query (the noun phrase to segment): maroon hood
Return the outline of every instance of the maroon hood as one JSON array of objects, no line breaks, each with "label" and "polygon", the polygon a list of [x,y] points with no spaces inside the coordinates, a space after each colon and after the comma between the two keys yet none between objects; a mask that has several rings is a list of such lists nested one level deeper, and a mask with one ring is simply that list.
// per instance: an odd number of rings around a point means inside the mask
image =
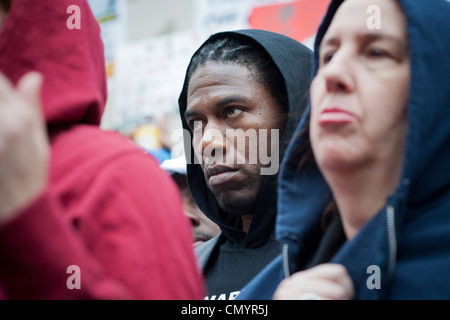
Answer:
[{"label": "maroon hood", "polygon": [[[86,0],[14,0],[12,7],[0,33],[0,72],[4,73],[14,84],[26,73],[30,71],[38,71],[43,75],[44,81],[42,91],[42,104],[47,123],[53,125],[70,125],[76,123],[81,123],[99,125],[107,98],[105,66],[103,45],[100,35],[100,28]],[[67,25],[73,12],[67,9],[72,5],[80,7],[80,29],[69,29]]]}]

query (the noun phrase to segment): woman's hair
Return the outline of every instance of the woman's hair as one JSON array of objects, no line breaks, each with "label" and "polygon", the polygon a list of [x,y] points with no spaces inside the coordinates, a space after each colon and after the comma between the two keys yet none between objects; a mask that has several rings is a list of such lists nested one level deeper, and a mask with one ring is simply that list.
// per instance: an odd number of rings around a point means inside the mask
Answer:
[{"label": "woman's hair", "polygon": [[289,111],[287,91],[284,78],[278,68],[264,48],[255,41],[251,40],[246,40],[236,37],[225,36],[227,37],[213,39],[204,45],[193,57],[187,72],[187,83],[189,83],[190,78],[197,68],[208,62],[235,63],[243,66],[249,69],[255,75],[255,79],[266,87],[275,99],[284,114]]},{"label": "woman's hair", "polygon": [[[306,119],[296,138],[297,141],[299,141],[292,150],[290,156],[286,161],[286,165],[297,172],[297,173],[302,170],[308,170],[315,166],[317,166],[310,141],[309,131],[310,127],[310,114],[308,114]],[[333,197],[328,203],[325,208],[322,214],[321,225],[324,230],[326,229],[337,216],[339,213],[336,203]]]},{"label": "woman's hair", "polygon": [[3,8],[3,11],[8,12],[9,12],[10,9],[12,4],[13,0],[0,0],[0,6],[2,10]]},{"label": "woman's hair", "polygon": [[309,112],[300,130],[295,139],[302,142],[296,144],[292,150],[290,157],[286,161],[286,165],[297,172],[297,173],[304,168],[311,167],[316,165],[310,141],[309,133],[310,123],[309,125],[310,117]]}]

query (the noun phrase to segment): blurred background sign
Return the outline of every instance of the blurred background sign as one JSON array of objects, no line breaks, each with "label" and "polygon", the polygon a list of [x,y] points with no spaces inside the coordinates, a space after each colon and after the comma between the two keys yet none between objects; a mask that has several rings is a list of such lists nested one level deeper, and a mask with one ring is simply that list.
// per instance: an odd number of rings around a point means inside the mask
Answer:
[{"label": "blurred background sign", "polygon": [[238,28],[249,28],[249,24],[248,22],[250,13],[255,6],[262,6],[292,2],[292,0],[195,0],[195,10],[194,17],[196,29],[223,29],[224,26],[234,25]]},{"label": "blurred background sign", "polygon": [[89,0],[90,7],[101,28],[101,35],[105,50],[106,70],[108,79],[110,79],[114,76],[116,55],[121,46],[126,43],[127,24],[126,15],[127,4],[126,0]]},{"label": "blurred background sign", "polygon": [[331,0],[302,0],[300,1],[292,1],[287,3],[254,7],[249,17],[249,27],[255,29],[262,29],[280,33],[295,39],[311,48],[313,47],[313,43],[317,30]]},{"label": "blurred background sign", "polygon": [[165,122],[165,128],[160,128],[164,135],[171,135],[169,131],[181,128],[181,121],[178,112],[178,97],[181,91],[187,66],[193,53],[211,34],[222,31],[250,28],[267,30],[277,32],[293,38],[313,49],[313,43],[317,29],[331,0],[165,0],[88,0],[100,26],[105,49],[105,58],[108,80],[108,99],[101,126],[104,129],[118,131],[141,144],[145,135],[139,135],[143,125],[158,125]]}]

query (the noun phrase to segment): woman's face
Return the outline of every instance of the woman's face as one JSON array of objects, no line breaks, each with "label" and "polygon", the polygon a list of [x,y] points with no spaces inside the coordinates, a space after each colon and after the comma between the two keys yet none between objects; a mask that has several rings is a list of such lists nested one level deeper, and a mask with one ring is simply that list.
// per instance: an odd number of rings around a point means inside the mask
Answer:
[{"label": "woman's face", "polygon": [[[395,167],[398,173],[401,169],[407,125],[407,105],[409,93],[410,65],[405,16],[395,0],[346,0],[338,9],[321,43],[319,55],[320,59],[320,67],[311,87],[311,99],[312,105],[310,123],[310,137],[315,158],[321,169],[331,171],[353,170],[359,168],[368,168],[372,165],[378,163]],[[379,29],[371,28],[374,16],[368,7],[379,9],[380,19]]]}]

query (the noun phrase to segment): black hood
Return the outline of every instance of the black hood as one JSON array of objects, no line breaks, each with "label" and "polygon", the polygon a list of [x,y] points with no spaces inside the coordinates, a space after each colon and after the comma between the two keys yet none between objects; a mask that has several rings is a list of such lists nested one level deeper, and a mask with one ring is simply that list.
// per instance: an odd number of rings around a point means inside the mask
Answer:
[{"label": "black hood", "polygon": [[[208,43],[219,38],[234,37],[246,41],[259,44],[269,55],[282,74],[288,95],[288,106],[289,114],[279,148],[281,162],[286,147],[308,103],[312,57],[312,51],[300,43],[288,37],[276,33],[260,30],[240,30],[236,31],[216,33],[203,43],[197,52]],[[273,237],[275,225],[277,208],[277,184],[278,174],[268,176],[260,194],[248,235],[241,230],[241,216],[227,214],[219,206],[213,193],[208,189],[201,166],[193,161],[194,154],[189,136],[185,136],[185,148],[190,148],[190,152],[186,152],[187,156],[191,155],[192,159],[187,159],[187,169],[188,183],[193,196],[200,208],[209,218],[220,226],[223,235],[231,244],[239,247],[254,248],[262,246]],[[179,108],[182,121],[183,129],[190,131],[189,127],[184,118],[184,114],[187,107],[187,100],[188,84],[186,78],[179,100]]]}]

